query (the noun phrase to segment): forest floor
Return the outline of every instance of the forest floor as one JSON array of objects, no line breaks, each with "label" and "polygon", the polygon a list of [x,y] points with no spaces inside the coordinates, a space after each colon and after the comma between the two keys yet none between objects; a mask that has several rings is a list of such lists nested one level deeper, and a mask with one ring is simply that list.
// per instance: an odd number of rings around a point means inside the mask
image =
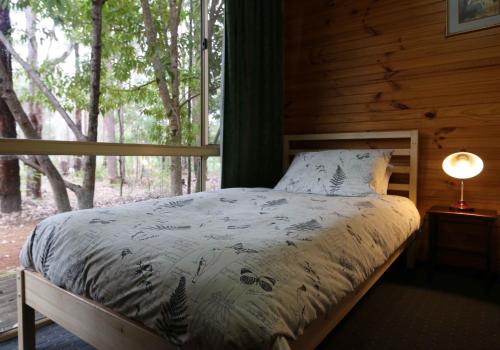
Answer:
[{"label": "forest floor", "polygon": [[[28,236],[39,222],[48,217],[57,213],[53,199],[50,191],[44,190],[41,199],[33,199],[23,196],[23,209],[20,213],[6,214],[0,214],[0,276],[4,274],[13,272],[19,264],[19,253],[25,241]],[[95,201],[95,207],[109,207],[115,205],[168,196],[162,189],[145,186],[131,185],[125,185],[123,191],[123,196],[119,195],[118,185],[110,185],[108,181],[96,182]],[[218,179],[210,179],[209,190],[214,189],[218,187]],[[70,200],[73,208],[77,207],[76,197],[70,192]],[[48,183],[42,183],[42,189],[49,189]]]}]

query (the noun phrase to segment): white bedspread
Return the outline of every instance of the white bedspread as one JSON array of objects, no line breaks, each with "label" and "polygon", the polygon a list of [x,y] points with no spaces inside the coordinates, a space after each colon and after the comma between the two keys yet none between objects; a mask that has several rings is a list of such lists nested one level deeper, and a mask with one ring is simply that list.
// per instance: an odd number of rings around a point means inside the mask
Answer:
[{"label": "white bedspread", "polygon": [[309,323],[330,311],[343,296],[362,282],[398,248],[407,237],[419,227],[420,217],[413,203],[406,198],[394,196],[362,197],[329,197],[318,195],[288,193],[266,189],[229,189],[208,193],[200,193],[179,197],[145,201],[106,209],[94,209],[60,214],[47,219],[38,225],[23,247],[21,254],[21,264],[41,272],[54,284],[97,301],[126,316],[139,321],[176,345],[188,344],[196,348],[281,348],[298,336]]}]

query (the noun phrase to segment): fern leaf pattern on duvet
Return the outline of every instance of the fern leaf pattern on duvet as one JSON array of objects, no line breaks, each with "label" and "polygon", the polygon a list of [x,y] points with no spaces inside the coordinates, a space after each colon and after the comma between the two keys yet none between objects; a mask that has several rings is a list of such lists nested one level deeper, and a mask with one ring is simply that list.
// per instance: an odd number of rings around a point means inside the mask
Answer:
[{"label": "fern leaf pattern on duvet", "polygon": [[305,232],[314,231],[320,229],[321,227],[317,220],[313,219],[306,222],[296,224],[292,225],[287,228],[287,234],[289,234],[295,232]]},{"label": "fern leaf pattern on duvet", "polygon": [[174,344],[179,346],[184,342],[183,338],[187,335],[188,326],[187,315],[186,278],[182,276],[179,281],[179,283],[175,290],[171,295],[169,301],[161,305],[161,315],[156,321],[156,325],[163,335]]},{"label": "fern leaf pattern on duvet", "polygon": [[76,260],[68,264],[69,267],[64,274],[63,281],[65,288],[69,288],[73,290],[78,292],[79,294],[84,292],[83,280],[82,277],[85,273],[85,267],[87,263],[87,257],[78,257]]},{"label": "fern leaf pattern on duvet", "polygon": [[54,256],[53,247],[55,231],[54,227],[49,234],[46,240],[46,242],[40,261],[41,261],[42,271],[45,276],[46,276],[48,271],[50,267],[50,259]]},{"label": "fern leaf pattern on duvet", "polygon": [[[348,166],[339,163],[347,178],[335,196],[312,195],[259,188],[252,189],[238,188],[192,194],[182,197],[157,199],[121,205],[103,211],[95,209],[59,214],[41,222],[23,247],[20,264],[44,274],[49,281],[73,293],[84,296],[148,327],[175,349],[216,349],[235,348],[256,349],[282,347],[296,329],[299,333],[325,311],[330,309],[350,290],[355,290],[364,279],[386,260],[409,234],[420,227],[418,211],[410,200],[394,196],[372,197],[339,197],[354,181]],[[325,194],[330,192],[330,181],[337,167],[337,163],[331,163],[324,180]],[[313,181],[320,170],[312,163]]]},{"label": "fern leaf pattern on duvet", "polygon": [[159,205],[155,210],[163,209],[167,208],[171,209],[176,208],[180,208],[190,204],[195,200],[191,198],[192,199],[188,199],[182,200],[172,201]]},{"label": "fern leaf pattern on duvet", "polygon": [[154,226],[145,227],[144,229],[146,230],[159,231],[163,231],[182,230],[186,230],[191,228],[191,226],[189,225],[178,226],[174,225],[168,225],[158,224]]},{"label": "fern leaf pattern on duvet", "polygon": [[329,194],[333,196],[338,191],[339,191],[346,179],[346,176],[343,170],[340,166],[341,165],[337,165],[337,168],[334,174],[330,180],[330,192]]},{"label": "fern leaf pattern on duvet", "polygon": [[266,202],[262,205],[262,209],[267,208],[271,208],[276,207],[282,205],[284,205],[288,203],[287,199],[283,198],[282,199],[272,200]]}]

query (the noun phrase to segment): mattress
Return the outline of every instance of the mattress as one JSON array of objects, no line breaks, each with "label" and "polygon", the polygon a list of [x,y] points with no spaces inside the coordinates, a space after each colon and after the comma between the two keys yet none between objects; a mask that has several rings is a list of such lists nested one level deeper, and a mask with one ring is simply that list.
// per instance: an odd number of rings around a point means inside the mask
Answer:
[{"label": "mattress", "polygon": [[102,209],[83,210],[55,215],[38,224],[24,245],[20,256],[22,265],[39,272],[56,285],[100,303],[127,317],[136,320],[176,345],[197,348],[287,348],[289,341],[296,339],[311,322],[333,310],[342,298],[369,277],[420,225],[420,217],[414,204],[406,198],[395,196],[339,197],[291,193],[259,188],[235,188],[171,198],[157,199]]}]

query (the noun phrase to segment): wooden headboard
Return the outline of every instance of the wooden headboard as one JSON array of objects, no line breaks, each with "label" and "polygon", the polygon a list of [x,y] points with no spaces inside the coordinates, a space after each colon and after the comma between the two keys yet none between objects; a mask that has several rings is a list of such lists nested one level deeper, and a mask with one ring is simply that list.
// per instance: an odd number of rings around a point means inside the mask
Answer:
[{"label": "wooden headboard", "polygon": [[407,197],[417,205],[418,148],[418,130],[406,130],[402,131],[368,132],[318,134],[284,135],[283,159],[283,166],[285,172],[295,154],[307,151],[315,151],[331,149],[395,149],[390,163],[394,166],[393,173],[390,179],[388,192],[392,194],[397,194]]}]

